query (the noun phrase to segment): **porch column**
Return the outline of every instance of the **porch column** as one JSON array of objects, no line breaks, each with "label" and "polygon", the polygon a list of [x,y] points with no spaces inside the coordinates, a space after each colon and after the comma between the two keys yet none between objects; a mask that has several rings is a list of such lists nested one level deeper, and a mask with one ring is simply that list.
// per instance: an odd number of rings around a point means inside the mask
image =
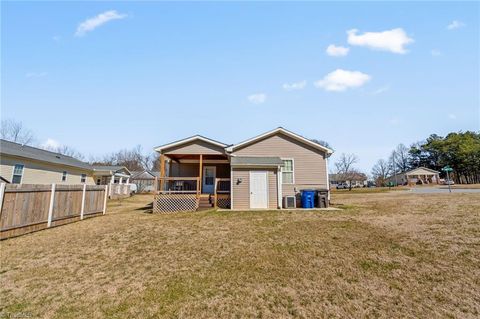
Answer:
[{"label": "porch column", "polygon": [[203,156],[201,153],[199,156],[199,189],[199,193],[202,193],[202,189],[203,181],[202,177],[203,173]]},{"label": "porch column", "polygon": [[114,175],[115,174],[112,174],[111,177],[110,184],[114,184],[114,178],[115,180]]},{"label": "porch column", "polygon": [[119,177],[119,184],[122,184],[123,180],[123,177]]},{"label": "porch column", "polygon": [[162,154],[160,156],[160,190],[164,191],[164,187],[165,167],[165,156],[166,155]]}]

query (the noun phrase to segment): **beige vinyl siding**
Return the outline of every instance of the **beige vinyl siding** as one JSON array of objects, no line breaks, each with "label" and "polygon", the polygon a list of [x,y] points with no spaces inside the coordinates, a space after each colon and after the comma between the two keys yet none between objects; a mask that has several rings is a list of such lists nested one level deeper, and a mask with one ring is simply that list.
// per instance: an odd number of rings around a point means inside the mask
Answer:
[{"label": "beige vinyl siding", "polygon": [[187,143],[162,150],[163,155],[164,154],[179,154],[183,155],[188,154],[194,154],[215,155],[224,155],[225,153],[224,148],[219,146],[208,143],[204,141],[197,140]]},{"label": "beige vinyl siding", "polygon": [[312,147],[283,134],[279,133],[243,147],[233,152],[232,155],[243,156],[275,156],[287,159],[294,158],[294,184],[282,184],[282,195],[295,195],[294,189],[299,190],[309,188],[328,188],[327,179],[327,175],[325,153]]},{"label": "beige vinyl siding", "polygon": [[[81,174],[86,174],[86,184],[92,185],[95,184],[92,171],[54,164],[37,161],[28,159],[13,157],[3,154],[2,153],[0,161],[0,175],[2,176],[11,182],[15,164],[20,164],[24,165],[21,184],[52,184],[52,183],[68,185],[69,184],[81,184]],[[67,171],[67,178],[65,182],[62,182],[63,171]]]},{"label": "beige vinyl siding", "polygon": [[[277,201],[277,174],[276,169],[266,169],[258,168],[260,169],[244,168],[232,168],[233,186],[232,196],[233,200],[233,205],[232,209],[250,209],[250,171],[255,170],[268,172],[268,189],[269,209],[274,209],[278,208]],[[243,181],[241,183],[237,184],[237,179],[241,179]]]}]

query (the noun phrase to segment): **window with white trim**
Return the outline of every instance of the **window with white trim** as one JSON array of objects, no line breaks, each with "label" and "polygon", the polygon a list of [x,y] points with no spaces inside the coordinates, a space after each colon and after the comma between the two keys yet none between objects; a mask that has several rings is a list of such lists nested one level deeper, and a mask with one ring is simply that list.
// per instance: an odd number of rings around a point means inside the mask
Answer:
[{"label": "window with white trim", "polygon": [[22,178],[23,177],[24,165],[22,164],[15,164],[13,172],[12,183],[13,184],[21,184]]},{"label": "window with white trim", "polygon": [[283,184],[293,184],[294,182],[294,163],[293,159],[282,159],[283,161],[282,174],[282,180]]},{"label": "window with white trim", "polygon": [[67,177],[67,171],[63,171],[62,176],[62,177],[61,181],[64,182],[66,181]]},{"label": "window with white trim", "polygon": [[85,183],[86,181],[86,174],[81,174],[81,183]]}]

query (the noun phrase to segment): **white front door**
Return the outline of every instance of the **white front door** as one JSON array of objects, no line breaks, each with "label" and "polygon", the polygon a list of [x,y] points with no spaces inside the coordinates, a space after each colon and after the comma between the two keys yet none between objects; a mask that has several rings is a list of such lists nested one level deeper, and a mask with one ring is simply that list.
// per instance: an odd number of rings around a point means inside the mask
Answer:
[{"label": "white front door", "polygon": [[268,208],[268,172],[264,171],[250,171],[250,208],[254,209],[263,208]]},{"label": "white front door", "polygon": [[214,166],[204,166],[203,168],[202,189],[202,193],[206,193],[213,194],[214,192],[214,186],[216,175],[216,167]]}]

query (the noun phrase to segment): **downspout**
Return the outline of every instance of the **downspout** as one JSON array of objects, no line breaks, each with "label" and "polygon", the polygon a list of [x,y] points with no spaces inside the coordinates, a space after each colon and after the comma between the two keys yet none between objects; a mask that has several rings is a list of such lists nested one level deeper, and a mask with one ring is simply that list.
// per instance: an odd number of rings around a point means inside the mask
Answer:
[{"label": "downspout", "polygon": [[330,203],[330,184],[329,179],[328,162],[328,158],[327,153],[325,157],[326,168],[326,172],[327,188],[328,192],[327,194],[327,198]]},{"label": "downspout", "polygon": [[277,166],[277,196],[278,208],[281,209],[283,208],[283,204],[282,183],[282,177],[281,166]]}]

